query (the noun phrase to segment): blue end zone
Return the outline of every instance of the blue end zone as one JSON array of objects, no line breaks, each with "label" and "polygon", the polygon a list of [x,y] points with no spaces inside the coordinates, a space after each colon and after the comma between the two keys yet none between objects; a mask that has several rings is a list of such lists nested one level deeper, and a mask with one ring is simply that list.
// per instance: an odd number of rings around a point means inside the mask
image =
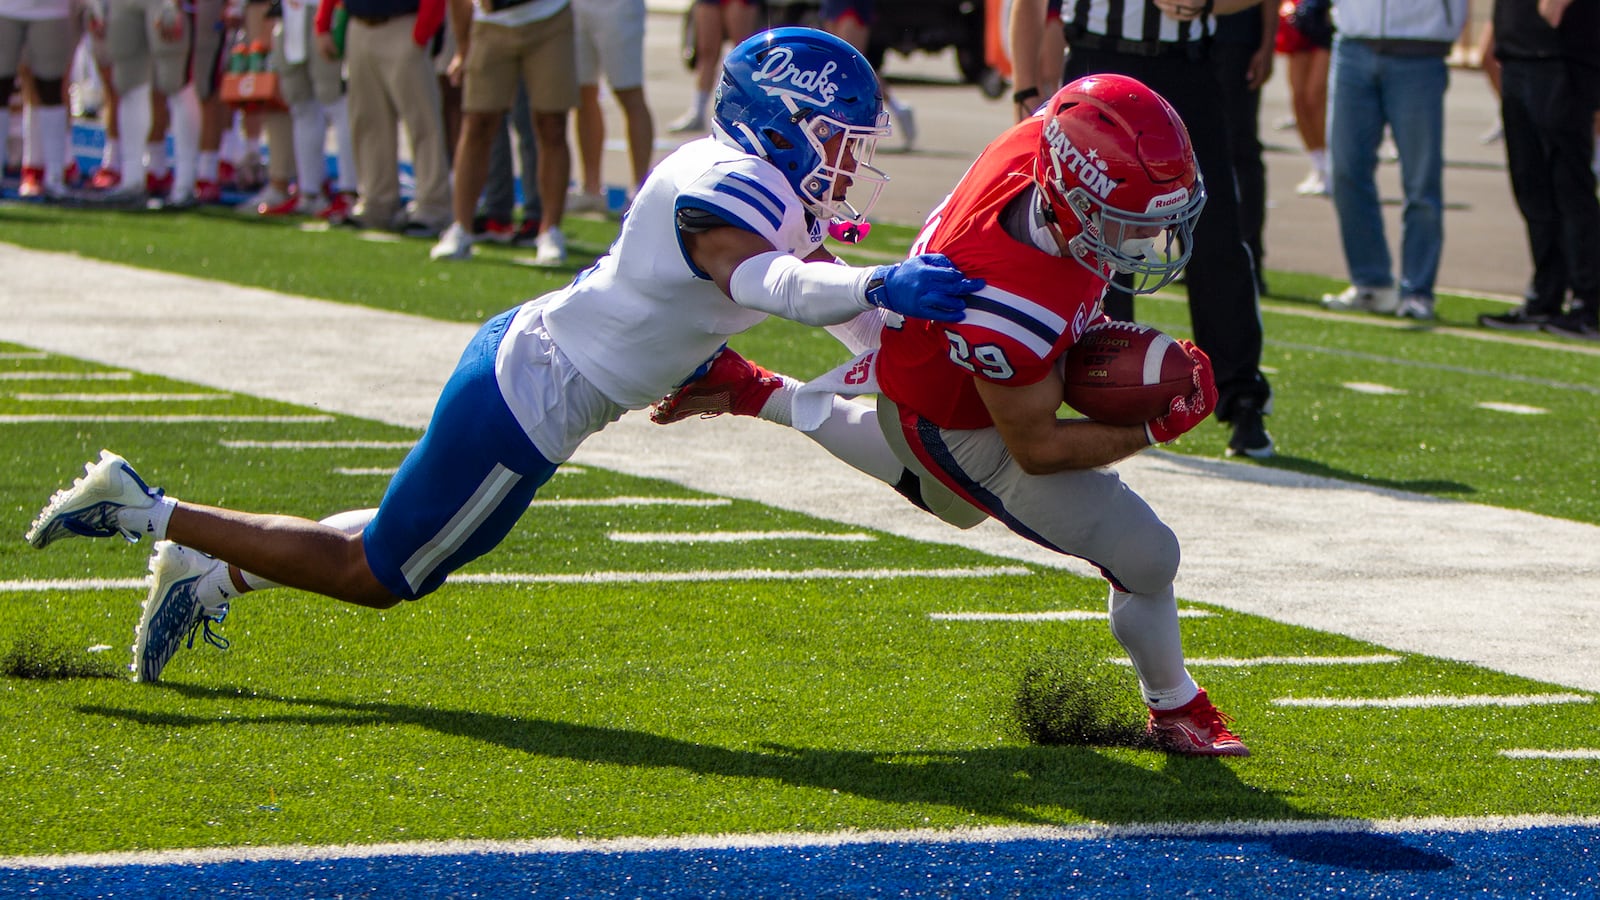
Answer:
[{"label": "blue end zone", "polygon": [[381,855],[359,858],[307,858],[80,867],[0,868],[0,896],[82,897],[203,895],[302,896],[442,896],[762,898],[842,897],[1313,896],[1438,898],[1485,897],[1592,898],[1600,894],[1600,826],[1589,824],[1474,831],[1396,830],[1322,829],[1319,823],[1285,823],[1281,833],[1266,833],[1266,828],[1183,836],[1117,835],[987,841],[922,835],[909,842],[798,843],[786,846],[692,846],[716,843],[739,844],[741,839],[683,838],[683,849],[465,852],[422,856]]}]

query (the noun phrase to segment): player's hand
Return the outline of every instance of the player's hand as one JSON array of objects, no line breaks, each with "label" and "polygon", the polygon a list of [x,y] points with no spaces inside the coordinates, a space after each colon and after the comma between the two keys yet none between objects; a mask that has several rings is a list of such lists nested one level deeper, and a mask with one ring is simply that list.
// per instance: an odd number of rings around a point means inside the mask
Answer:
[{"label": "player's hand", "polygon": [[1151,444],[1170,442],[1193,428],[1213,412],[1217,404],[1218,396],[1211,363],[1206,353],[1187,340],[1178,340],[1179,345],[1194,359],[1193,378],[1194,390],[1186,396],[1174,398],[1167,414],[1146,423],[1146,434]]},{"label": "player's hand", "polygon": [[942,321],[958,321],[963,318],[966,305],[965,296],[982,289],[986,283],[980,279],[968,279],[943,254],[923,254],[898,264],[878,267],[869,279],[867,299],[873,304],[908,317]]}]

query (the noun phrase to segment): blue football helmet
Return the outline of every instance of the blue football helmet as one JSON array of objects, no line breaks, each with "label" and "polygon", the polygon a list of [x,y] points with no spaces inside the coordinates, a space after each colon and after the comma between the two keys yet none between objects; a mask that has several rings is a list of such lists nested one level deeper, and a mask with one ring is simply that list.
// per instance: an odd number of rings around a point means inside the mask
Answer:
[{"label": "blue football helmet", "polygon": [[[757,33],[731,50],[724,61],[714,103],[714,135],[775,164],[812,214],[824,221],[863,222],[889,177],[870,164],[878,139],[889,134],[889,122],[877,76],[864,56],[847,42],[824,31],[802,27],[784,27]],[[832,195],[841,176],[850,187],[871,189],[871,196],[858,205]]]}]

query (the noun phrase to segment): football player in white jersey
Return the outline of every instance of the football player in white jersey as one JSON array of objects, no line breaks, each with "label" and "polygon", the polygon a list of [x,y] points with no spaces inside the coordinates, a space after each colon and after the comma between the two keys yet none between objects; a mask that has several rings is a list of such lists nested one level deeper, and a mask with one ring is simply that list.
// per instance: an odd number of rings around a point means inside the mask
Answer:
[{"label": "football player in white jersey", "polygon": [[[865,58],[844,41],[815,29],[785,28],[757,34],[734,49],[724,63],[713,136],[686,145],[663,160],[644,183],[610,251],[567,286],[489,319],[468,347],[446,385],[425,434],[391,481],[378,508],[339,513],[322,521],[247,513],[177,501],[143,482],[125,460],[108,451],[47,505],[26,535],[35,548],[72,536],[154,538],[153,582],[136,634],[133,669],[136,680],[155,681],[176,650],[203,628],[208,640],[236,595],[263,587],[288,586],[379,609],[435,591],[451,572],[489,551],[507,535],[540,487],[586,438],[630,410],[644,407],[704,370],[727,339],[773,314],[821,326],[842,323],[877,307],[924,319],[959,320],[966,295],[983,288],[939,256],[916,257],[892,266],[859,269],[842,265],[822,246],[828,225],[859,226],[886,178],[869,163],[877,140],[889,132],[877,79]],[[872,196],[857,205],[845,198],[852,185]]]}]

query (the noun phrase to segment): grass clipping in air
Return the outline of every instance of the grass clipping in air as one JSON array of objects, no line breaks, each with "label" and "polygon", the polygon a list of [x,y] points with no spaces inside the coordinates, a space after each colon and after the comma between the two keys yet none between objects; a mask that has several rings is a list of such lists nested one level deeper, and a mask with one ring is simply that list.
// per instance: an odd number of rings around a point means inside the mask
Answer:
[{"label": "grass clipping in air", "polygon": [[1138,701],[1136,690],[1131,690],[1128,670],[1066,657],[1050,657],[1034,662],[1024,670],[1012,702],[1013,722],[1027,740],[1042,745],[1121,747],[1155,749],[1155,743],[1146,732],[1147,709]]}]

